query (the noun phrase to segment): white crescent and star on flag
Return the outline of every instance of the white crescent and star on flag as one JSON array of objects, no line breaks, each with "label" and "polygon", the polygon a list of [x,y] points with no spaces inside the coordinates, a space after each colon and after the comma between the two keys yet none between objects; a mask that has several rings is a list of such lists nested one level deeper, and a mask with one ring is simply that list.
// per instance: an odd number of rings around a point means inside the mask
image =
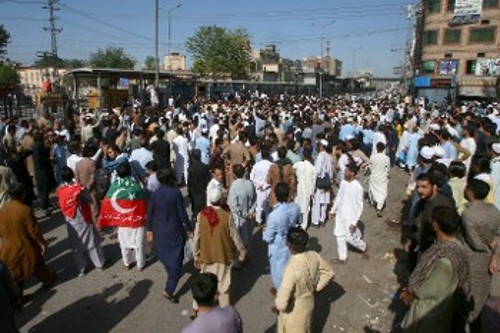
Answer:
[{"label": "white crescent and star on flag", "polygon": [[[113,209],[122,214],[128,214],[132,212],[136,209],[137,205],[131,208],[124,208],[119,205],[117,201],[117,197],[120,192],[124,191],[123,187],[120,189],[116,190],[111,197],[110,200],[111,205]],[[135,198],[133,194],[129,194],[129,200],[134,200]]]}]

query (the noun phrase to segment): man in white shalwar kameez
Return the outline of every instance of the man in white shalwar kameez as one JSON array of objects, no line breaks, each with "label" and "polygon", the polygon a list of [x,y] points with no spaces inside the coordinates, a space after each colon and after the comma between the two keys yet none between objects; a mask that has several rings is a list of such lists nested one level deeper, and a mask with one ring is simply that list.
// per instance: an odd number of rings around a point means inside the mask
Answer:
[{"label": "man in white shalwar kameez", "polygon": [[390,159],[384,152],[385,146],[382,142],[378,142],[376,147],[377,153],[371,156],[370,160],[371,164],[371,173],[369,179],[369,197],[371,202],[376,208],[378,217],[382,217],[382,211],[385,205],[388,187],[388,178],[390,167]]},{"label": "man in white shalwar kameez", "polygon": [[[311,222],[313,226],[318,227],[322,224],[325,224],[327,220],[327,206],[331,203],[330,190],[325,188],[321,189],[316,186],[316,189],[314,194],[312,211],[311,216]],[[318,155],[315,162],[315,166],[317,177],[320,178],[327,175],[331,181],[333,178],[333,161],[331,156],[326,152],[326,148],[328,145],[328,140],[322,139],[318,144]]]},{"label": "man in white shalwar kameez", "polygon": [[188,149],[189,143],[188,139],[184,136],[183,131],[180,127],[177,131],[178,135],[173,141],[173,147],[175,155],[175,170],[176,180],[177,184],[182,184],[183,180],[187,182],[188,174],[187,172],[189,164],[189,156]]},{"label": "man in white shalwar kameez", "polygon": [[335,218],[334,234],[337,240],[338,260],[339,263],[346,263],[348,254],[347,247],[348,243],[359,250],[363,252],[363,259],[368,259],[366,243],[362,239],[362,233],[357,225],[363,210],[363,189],[361,185],[355,178],[359,168],[353,164],[349,164],[344,173],[344,179],[341,183],[335,202],[330,212]]},{"label": "man in white shalwar kameez", "polygon": [[303,161],[296,162],[293,166],[296,173],[297,181],[297,195],[294,202],[299,206],[302,217],[302,221],[301,225],[302,229],[306,230],[308,226],[309,214],[311,207],[311,200],[315,191],[316,183],[316,176],[317,174],[315,166],[311,162],[311,152],[308,150],[304,150],[303,157]]},{"label": "man in white shalwar kameez", "polygon": [[223,186],[222,181],[224,177],[223,170],[217,167],[213,169],[212,174],[212,178],[209,183],[208,183],[206,192],[207,194],[207,201],[206,205],[208,206],[212,206],[212,204],[209,199],[209,196],[213,193],[222,193],[222,195],[225,202],[227,194],[227,193]]},{"label": "man in white shalwar kameez", "polygon": [[270,156],[270,153],[268,149],[264,148],[261,153],[262,159],[254,165],[250,174],[250,179],[253,183],[256,189],[256,221],[259,225],[265,222],[267,216],[270,210],[268,202],[268,198],[270,193],[270,185],[266,181],[269,169],[273,163],[269,160]]}]

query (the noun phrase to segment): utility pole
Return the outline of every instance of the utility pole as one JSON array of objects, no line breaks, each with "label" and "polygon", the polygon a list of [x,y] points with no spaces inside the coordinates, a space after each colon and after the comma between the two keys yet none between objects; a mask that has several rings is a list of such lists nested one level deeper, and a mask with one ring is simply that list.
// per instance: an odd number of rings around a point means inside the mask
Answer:
[{"label": "utility pole", "polygon": [[353,48],[349,48],[352,52],[352,65],[351,84],[351,95],[354,91],[355,71],[356,69],[356,51],[363,49],[360,47],[355,47]]},{"label": "utility pole", "polygon": [[155,0],[155,88],[158,88],[159,82],[159,0]]},{"label": "utility pole", "polygon": [[324,53],[324,37],[321,37],[321,56],[319,70],[319,97],[322,98],[323,96],[323,71]]},{"label": "utility pole", "polygon": [[[177,4],[177,5],[169,10],[168,11],[168,55],[167,53],[168,64],[166,69],[169,71],[172,69],[171,66],[171,13],[176,9],[180,8],[183,4]],[[169,73],[169,94],[172,95],[172,75],[173,74]]]},{"label": "utility pole", "polygon": [[48,0],[48,5],[41,8],[49,10],[49,21],[50,27],[44,27],[44,31],[50,31],[51,37],[51,53],[45,52],[44,55],[47,56],[52,56],[53,62],[54,77],[58,77],[58,61],[57,38],[57,34],[61,32],[63,28],[56,28],[56,22],[57,18],[55,15],[55,11],[61,10],[57,6],[58,0]]}]

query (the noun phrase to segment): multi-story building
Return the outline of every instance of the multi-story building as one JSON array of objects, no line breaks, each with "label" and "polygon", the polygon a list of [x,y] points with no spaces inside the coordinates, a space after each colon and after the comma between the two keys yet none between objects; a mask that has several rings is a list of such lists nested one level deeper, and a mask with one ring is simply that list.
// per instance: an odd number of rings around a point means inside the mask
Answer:
[{"label": "multi-story building", "polygon": [[415,51],[414,56],[414,86],[418,96],[426,96],[431,101],[440,103],[445,97],[452,98],[456,96],[466,98],[478,97],[483,98],[498,98],[500,70],[500,0],[422,0],[417,18]]},{"label": "multi-story building", "polygon": [[171,53],[164,56],[164,70],[182,71],[186,70],[186,56],[182,54],[178,53]]},{"label": "multi-story building", "polygon": [[[51,82],[55,82],[56,80],[54,73],[54,68],[45,68],[23,67],[17,67],[16,69],[19,76],[21,86],[25,95],[33,98],[34,99],[37,93],[43,91],[43,82],[48,80]],[[66,69],[58,69],[58,75],[61,76],[66,72]]]},{"label": "multi-story building", "polygon": [[282,66],[280,60],[280,55],[276,48],[275,44],[269,44],[263,49],[256,49],[252,51],[252,56],[253,60],[252,63],[251,74],[253,79],[258,81],[277,82],[282,81]]},{"label": "multi-story building", "polygon": [[315,72],[322,71],[325,75],[329,75],[335,77],[340,77],[342,68],[342,61],[341,61],[328,55],[323,57],[317,56],[313,56],[307,57],[302,60],[302,69],[307,72],[311,72],[311,71]]}]

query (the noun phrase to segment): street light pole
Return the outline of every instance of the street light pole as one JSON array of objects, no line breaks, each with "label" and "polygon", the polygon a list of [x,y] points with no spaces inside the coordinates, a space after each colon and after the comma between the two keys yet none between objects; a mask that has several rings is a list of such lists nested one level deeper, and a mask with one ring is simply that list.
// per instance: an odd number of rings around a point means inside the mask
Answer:
[{"label": "street light pole", "polygon": [[159,82],[159,0],[155,0],[155,87],[158,88]]},{"label": "street light pole", "polygon": [[[169,10],[168,13],[168,53],[167,53],[170,58],[171,50],[171,15],[172,11],[181,7],[182,5],[183,4],[179,4]],[[170,59],[169,57],[169,62],[167,67],[167,71],[171,69],[170,63]]]},{"label": "street light pole", "polygon": [[321,55],[319,71],[319,97],[322,98],[323,96],[323,79],[324,51],[324,37],[321,37]]}]

